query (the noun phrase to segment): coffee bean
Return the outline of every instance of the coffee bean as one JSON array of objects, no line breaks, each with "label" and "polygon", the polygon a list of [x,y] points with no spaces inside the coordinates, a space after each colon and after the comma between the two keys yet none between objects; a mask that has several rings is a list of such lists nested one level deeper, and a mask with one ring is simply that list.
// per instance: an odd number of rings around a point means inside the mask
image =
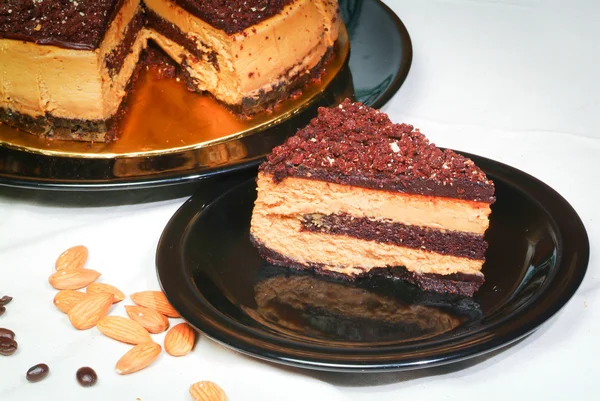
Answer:
[{"label": "coffee bean", "polygon": [[78,380],[79,384],[85,387],[89,387],[95,385],[97,381],[97,374],[92,368],[88,367],[83,367],[77,370],[76,376],[77,380]]},{"label": "coffee bean", "polygon": [[13,354],[17,351],[18,346],[17,342],[12,339],[4,337],[0,337],[0,355],[8,356]]},{"label": "coffee bean", "polygon": [[28,381],[33,383],[38,382],[42,380],[47,376],[49,372],[49,367],[45,364],[41,363],[32,367],[28,370],[26,374],[26,378]]},{"label": "coffee bean", "polygon": [[8,329],[4,328],[0,328],[0,338],[8,338],[12,340],[14,340],[15,336],[15,333],[12,331]]},{"label": "coffee bean", "polygon": [[2,296],[4,297],[0,298],[0,306],[3,306],[11,302],[13,298],[9,296]]},{"label": "coffee bean", "polygon": [[4,306],[0,306],[0,316],[1,316],[6,312],[6,308]]}]

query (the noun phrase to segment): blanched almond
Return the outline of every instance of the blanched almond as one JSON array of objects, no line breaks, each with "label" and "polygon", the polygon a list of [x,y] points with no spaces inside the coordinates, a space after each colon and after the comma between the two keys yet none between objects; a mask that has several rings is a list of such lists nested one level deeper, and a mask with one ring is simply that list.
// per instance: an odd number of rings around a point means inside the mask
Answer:
[{"label": "blanched almond", "polygon": [[166,335],[164,341],[165,352],[173,356],[183,356],[190,352],[193,348],[195,343],[196,333],[192,327],[187,323],[181,323],[172,327]]},{"label": "blanched almond", "polygon": [[114,296],[113,304],[119,302],[125,299],[125,295],[120,290],[113,286],[109,284],[101,283],[91,283],[86,289],[87,294],[95,294],[101,292],[112,293]]},{"label": "blanched almond", "polygon": [[116,365],[116,372],[119,374],[124,375],[136,372],[148,366],[154,362],[160,353],[162,348],[159,344],[152,342],[146,342],[135,346],[120,358]]},{"label": "blanched almond", "polygon": [[163,315],[154,310],[142,306],[132,305],[126,305],[125,308],[128,315],[131,319],[136,321],[142,325],[149,333],[156,334],[165,331],[169,326],[169,320]]},{"label": "blanched almond", "polygon": [[143,291],[131,295],[131,298],[137,305],[146,307],[155,310],[160,313],[169,317],[174,317],[172,318],[180,317],[179,313],[174,309],[167,299],[163,292],[159,291]]},{"label": "blanched almond", "polygon": [[82,330],[88,329],[95,326],[101,318],[107,314],[112,304],[113,296],[112,294],[104,293],[99,293],[97,294],[89,295],[83,300],[72,307],[68,313],[68,315],[72,325],[77,329]]},{"label": "blanched almond", "polygon": [[56,295],[53,301],[56,307],[64,313],[68,313],[75,305],[85,299],[89,295],[80,291],[72,290],[60,290]]},{"label": "blanched almond", "polygon": [[130,344],[138,344],[152,341],[151,337],[147,330],[138,323],[130,319],[119,316],[105,316],[98,321],[97,328],[105,335],[118,341]]},{"label": "blanched almond", "polygon": [[67,289],[71,289],[73,290],[82,288],[92,283],[101,275],[99,272],[92,270],[80,268],[76,269],[70,269],[60,270],[52,274],[49,278],[50,285],[56,289],[62,290]]},{"label": "blanched almond", "polygon": [[190,387],[189,391],[194,401],[227,401],[227,397],[223,389],[215,383],[210,381],[202,381],[195,383]]},{"label": "blanched almond", "polygon": [[85,264],[87,260],[88,256],[88,250],[84,245],[79,245],[70,248],[63,252],[57,259],[55,265],[56,270],[73,269],[82,268]]}]

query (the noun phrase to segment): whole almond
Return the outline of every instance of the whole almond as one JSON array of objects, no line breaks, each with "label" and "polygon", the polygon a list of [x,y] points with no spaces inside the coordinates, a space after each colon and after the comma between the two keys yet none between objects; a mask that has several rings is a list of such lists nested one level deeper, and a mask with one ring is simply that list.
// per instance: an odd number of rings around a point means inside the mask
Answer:
[{"label": "whole almond", "polygon": [[98,321],[97,328],[105,335],[111,338],[125,343],[137,345],[138,344],[152,341],[150,335],[147,330],[138,323],[130,319],[119,316],[105,316]]},{"label": "whole almond", "polygon": [[84,245],[79,245],[70,248],[63,252],[57,259],[55,265],[56,270],[73,269],[82,268],[85,264],[87,260],[88,256],[88,250]]},{"label": "whole almond", "polygon": [[190,352],[193,348],[195,343],[196,333],[192,327],[187,323],[181,323],[172,327],[165,336],[164,343],[165,351],[172,356],[183,356]]},{"label": "whole almond", "polygon": [[64,313],[68,313],[74,306],[86,298],[88,294],[79,291],[73,290],[60,290],[56,295],[53,301],[56,307]]},{"label": "whole almond", "polygon": [[114,295],[113,303],[117,303],[125,299],[125,295],[120,290],[113,286],[109,284],[101,283],[91,283],[86,289],[87,294],[94,294],[102,292],[111,293]]},{"label": "whole almond", "polygon": [[131,295],[132,301],[138,305],[146,307],[155,310],[160,313],[166,316],[174,318],[180,317],[179,313],[174,309],[167,299],[163,292],[159,291],[145,291],[141,292],[135,293]]},{"label": "whole almond", "polygon": [[52,274],[49,278],[50,285],[56,289],[62,290],[65,289],[71,289],[73,290],[82,288],[94,282],[101,275],[99,272],[92,270],[80,268],[76,269],[70,269],[60,270]]},{"label": "whole almond", "polygon": [[68,313],[68,315],[72,325],[77,329],[82,330],[88,329],[95,326],[101,318],[107,314],[113,301],[113,295],[108,293],[100,293],[91,295],[88,294],[86,298],[72,307]]},{"label": "whole almond", "polygon": [[154,310],[142,306],[132,305],[126,305],[125,308],[129,317],[139,323],[149,332],[153,334],[161,333],[169,327],[169,320],[163,315]]},{"label": "whole almond", "polygon": [[152,342],[146,342],[135,346],[120,358],[116,365],[116,372],[119,374],[124,375],[136,372],[147,367],[157,358],[160,353],[162,348],[159,344]]},{"label": "whole almond", "polygon": [[215,383],[210,381],[202,381],[195,383],[190,387],[189,391],[194,401],[227,401],[227,397],[223,389]]}]

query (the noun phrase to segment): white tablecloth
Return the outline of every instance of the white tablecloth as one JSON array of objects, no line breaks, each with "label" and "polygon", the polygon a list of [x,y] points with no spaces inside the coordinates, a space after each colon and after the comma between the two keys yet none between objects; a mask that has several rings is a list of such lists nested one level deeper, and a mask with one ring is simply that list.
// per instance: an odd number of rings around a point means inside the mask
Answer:
[{"label": "white tablecloth", "polygon": [[[587,227],[592,249],[588,273],[578,292],[561,312],[534,334],[506,349],[456,365],[402,373],[351,375],[305,371],[262,362],[227,349],[203,337],[191,355],[176,359],[163,353],[152,367],[129,376],[118,376],[114,370],[115,361],[130,347],[104,337],[96,329],[80,332],[71,327],[66,316],[51,304],[56,291],[46,282],[58,253],[79,242],[90,247],[89,267],[102,272],[102,281],[116,285],[127,293],[158,288],[154,263],[156,245],[165,224],[187,197],[160,201],[148,190],[147,202],[127,205],[125,194],[120,201],[103,201],[100,194],[65,195],[0,188],[0,293],[16,297],[0,320],[0,327],[9,327],[17,333],[20,348],[13,357],[0,357],[0,400],[187,400],[188,385],[199,380],[212,380],[223,386],[231,400],[378,400],[417,399],[421,400],[600,399],[597,390],[600,323],[599,259],[595,253],[600,237],[600,214],[596,206],[600,179],[600,30],[598,2],[591,0],[407,0],[387,2],[404,21],[414,42],[414,57],[411,72],[403,87],[384,108],[395,122],[411,122],[439,145],[467,151],[504,162],[533,175],[555,188],[574,206]],[[75,381],[75,370],[89,364],[99,373],[99,383],[93,388],[81,388]],[[32,385],[25,380],[26,369],[40,361],[49,364],[52,372],[46,380]],[[119,304],[112,313],[124,315],[123,304]]]}]

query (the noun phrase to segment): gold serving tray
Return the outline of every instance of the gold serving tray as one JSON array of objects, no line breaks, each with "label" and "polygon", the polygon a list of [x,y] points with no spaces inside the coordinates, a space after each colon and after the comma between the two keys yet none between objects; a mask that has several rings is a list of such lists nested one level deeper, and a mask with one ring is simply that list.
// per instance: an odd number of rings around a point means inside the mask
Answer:
[{"label": "gold serving tray", "polygon": [[0,144],[11,148],[42,155],[75,158],[112,159],[117,158],[157,156],[202,148],[253,134],[277,125],[299,113],[316,101],[343,68],[349,56],[350,44],[346,29],[341,29],[333,60],[326,67],[326,71],[319,81],[310,84],[302,90],[302,94],[296,98],[287,100],[278,105],[273,112],[267,112],[248,118],[238,117],[208,94],[200,94],[188,91],[184,83],[174,78],[158,79],[157,72],[151,69],[143,71],[136,83],[128,102],[128,111],[119,128],[118,140],[107,143],[97,143],[54,140],[30,134],[0,123]]}]

